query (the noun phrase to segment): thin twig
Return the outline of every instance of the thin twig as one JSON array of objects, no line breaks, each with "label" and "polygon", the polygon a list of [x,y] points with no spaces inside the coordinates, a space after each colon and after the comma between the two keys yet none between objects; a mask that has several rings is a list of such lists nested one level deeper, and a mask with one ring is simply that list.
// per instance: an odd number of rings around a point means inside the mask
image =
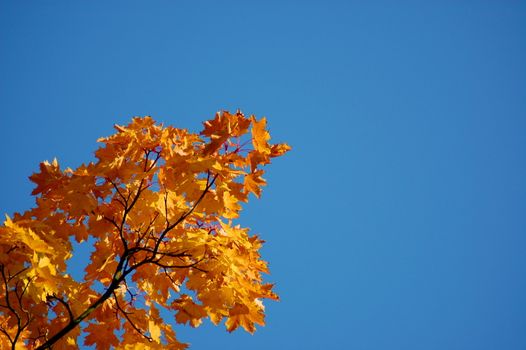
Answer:
[{"label": "thin twig", "polygon": [[141,329],[136,326],[134,322],[130,319],[129,315],[133,313],[125,311],[120,305],[118,301],[118,298],[115,292],[113,292],[113,295],[116,302],[116,306],[118,311],[120,311],[125,318],[136,331],[150,342],[154,341],[153,340],[153,339],[145,334]]},{"label": "thin twig", "polygon": [[70,323],[73,319],[74,321],[74,316],[70,307],[68,303],[62,298],[57,296],[58,295],[53,294],[48,297],[49,299],[53,299],[58,301],[58,302],[64,306],[67,311],[69,317]]}]

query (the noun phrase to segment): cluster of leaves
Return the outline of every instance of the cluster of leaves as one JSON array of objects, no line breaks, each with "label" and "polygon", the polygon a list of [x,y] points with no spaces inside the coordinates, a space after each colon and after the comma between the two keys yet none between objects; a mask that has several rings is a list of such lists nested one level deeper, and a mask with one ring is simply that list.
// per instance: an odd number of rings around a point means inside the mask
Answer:
[{"label": "cluster of leaves", "polygon": [[[228,331],[241,327],[254,333],[255,324],[264,325],[263,298],[278,299],[271,286],[262,281],[261,274],[267,272],[267,265],[259,256],[262,240],[248,234],[248,230],[232,223],[241,210],[240,202],[247,202],[250,192],[259,198],[264,181],[261,167],[290,149],[286,144],[270,145],[265,118],[246,117],[240,112],[232,114],[225,111],[206,122],[200,134],[156,124],[151,117],[134,118],[128,126],[117,126],[115,135],[97,140],[103,144],[95,153],[97,161],[72,169],[61,170],[57,161],[40,163],[40,172],[29,177],[35,184],[36,207],[7,219],[0,229],[0,348],[59,349],[76,349],[79,336],[85,334],[84,345],[96,345],[97,349],[121,348],[126,349],[184,349],[187,345],[178,341],[169,321],[162,320],[169,310],[177,322],[197,327],[206,317],[216,324],[225,318]],[[94,249],[85,269],[85,278],[79,282],[66,273],[66,261],[73,256],[71,237],[78,242],[93,242]]]}]

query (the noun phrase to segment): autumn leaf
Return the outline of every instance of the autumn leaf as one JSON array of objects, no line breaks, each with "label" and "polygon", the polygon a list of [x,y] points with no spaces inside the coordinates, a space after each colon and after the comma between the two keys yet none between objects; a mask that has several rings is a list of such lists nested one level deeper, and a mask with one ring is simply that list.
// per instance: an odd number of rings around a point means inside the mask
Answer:
[{"label": "autumn leaf", "polygon": [[247,192],[251,192],[259,198],[261,194],[262,190],[261,187],[265,185],[266,185],[266,181],[260,176],[264,173],[260,170],[258,170],[253,173],[252,173],[245,175],[244,181],[244,185],[245,189]]},{"label": "autumn leaf", "polygon": [[63,174],[60,170],[57,159],[55,158],[52,163],[45,161],[40,164],[40,173],[36,173],[29,177],[31,181],[38,185],[34,190],[30,194],[35,195],[47,192],[55,187],[60,186],[60,182],[63,177]]},{"label": "autumn leaf", "polygon": [[276,144],[271,146],[271,157],[277,157],[282,155],[291,150],[291,148],[289,145],[285,144]]},{"label": "autumn leaf", "polygon": [[96,350],[106,350],[111,348],[111,346],[116,346],[119,344],[119,340],[114,333],[114,329],[103,323],[93,323],[84,328],[84,330],[87,334],[83,343],[88,346],[92,345],[96,345]]},{"label": "autumn leaf", "polygon": [[270,139],[270,135],[266,129],[266,118],[263,118],[258,122],[254,116],[251,117],[252,123],[252,140],[254,147],[254,149],[263,154],[270,154],[270,147],[268,143]]},{"label": "autumn leaf", "polygon": [[9,237],[12,244],[16,244],[17,241],[24,244],[31,250],[38,253],[42,253],[53,254],[53,251],[49,244],[48,244],[36,234],[30,228],[26,228],[22,227],[15,223],[6,214],[6,219],[4,223],[4,227],[8,229],[5,233],[11,237]]},{"label": "autumn leaf", "polygon": [[225,209],[227,209],[225,213],[222,215],[226,218],[230,218],[229,219],[238,217],[238,213],[241,209],[241,205],[238,204],[238,199],[232,195],[228,192],[223,192],[223,197],[224,205]]},{"label": "autumn leaf", "polygon": [[[175,324],[199,327],[205,318],[218,325],[223,319],[229,332],[241,327],[252,333],[257,325],[264,325],[264,300],[277,300],[271,285],[264,283],[262,274],[268,273],[267,263],[260,256],[262,240],[237,223],[244,203],[249,202],[250,192],[259,198],[266,183],[264,167],[274,158],[284,154],[291,149],[287,144],[271,144],[266,118],[247,117],[241,112],[222,111],[204,123],[201,133],[156,123],[152,117],[135,117],[126,125],[115,125],[115,134],[97,139],[101,146],[95,151],[95,159],[74,169],[61,169],[57,160],[40,162],[38,172],[29,177],[34,184],[35,207],[7,218],[0,227],[0,301],[0,348],[57,349],[76,349],[80,343],[100,349],[185,349],[188,345],[179,341],[174,330]],[[84,277],[75,279],[68,271],[68,260],[77,254],[73,239],[91,251],[89,258],[84,259]],[[170,311],[173,317],[167,318],[160,310]]]},{"label": "autumn leaf", "polygon": [[207,314],[202,305],[199,305],[194,302],[191,297],[185,294],[183,294],[172,303],[172,309],[177,310],[176,317],[176,322],[183,324],[189,323],[192,327],[196,327],[200,325],[203,318],[207,316]]},{"label": "autumn leaf", "polygon": [[162,342],[161,341],[161,329],[154,321],[150,320],[149,322],[148,320],[148,327],[150,334],[150,338],[151,336],[152,340],[158,343]]}]

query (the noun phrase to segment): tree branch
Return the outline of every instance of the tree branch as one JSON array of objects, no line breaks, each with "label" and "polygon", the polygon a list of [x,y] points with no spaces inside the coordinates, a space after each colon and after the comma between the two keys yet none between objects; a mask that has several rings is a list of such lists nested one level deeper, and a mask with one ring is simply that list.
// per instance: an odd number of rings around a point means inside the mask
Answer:
[{"label": "tree branch", "polygon": [[[0,263],[0,274],[1,274],[5,291],[5,299],[6,305],[0,305],[8,310],[13,314],[16,320],[16,333],[12,336],[2,327],[0,327],[0,332],[6,335],[11,344],[12,350],[15,350],[17,341],[22,333],[28,326],[31,320],[31,316],[29,312],[24,309],[22,303],[24,295],[31,280],[28,281],[22,288],[21,292],[19,292],[20,280],[16,281],[15,285],[12,290],[10,290],[9,283],[28,268],[24,268],[20,270],[11,276],[5,265],[1,264]],[[19,308],[25,315],[25,321],[12,303],[9,296],[11,292],[14,292]]]},{"label": "tree branch", "polygon": [[[139,187],[131,203],[125,206],[123,217],[119,230],[119,236],[123,242],[124,250],[120,257],[111,282],[106,291],[83,312],[78,316],[70,321],[67,325],[49,339],[43,344],[36,348],[36,350],[43,350],[48,349],[70,331],[77,326],[97,308],[113,295],[115,291],[128,275],[139,267],[148,263],[152,263],[163,268],[194,268],[205,271],[194,266],[203,260],[201,259],[189,265],[168,265],[160,263],[159,260],[166,256],[175,257],[182,257],[187,256],[185,252],[182,253],[159,252],[160,245],[164,238],[169,232],[193,213],[193,212],[213,185],[219,174],[215,174],[211,180],[209,171],[205,188],[199,197],[188,211],[183,214],[173,223],[168,225],[157,238],[154,248],[138,247],[129,248],[128,244],[124,238],[123,231],[127,216],[137,202],[142,192],[145,188],[142,187],[144,183],[144,179],[141,180]],[[136,253],[141,251],[150,251],[151,256],[135,264],[129,266],[129,260],[135,258]],[[146,172],[151,170],[160,157],[158,152],[157,157],[149,168],[145,168]],[[131,191],[130,193],[124,203],[129,203],[131,196]],[[157,256],[160,253],[162,255],[158,260]]]},{"label": "tree branch", "polygon": [[156,252],[159,248],[160,243],[169,231],[170,231],[187,218],[195,209],[202,200],[209,190],[213,185],[219,174],[216,174],[210,182],[207,178],[207,184],[204,190],[189,211],[183,214],[177,221],[172,224],[168,225],[165,229],[161,234],[154,249]]},{"label": "tree branch", "polygon": [[68,303],[62,298],[57,296],[58,295],[53,294],[48,296],[48,299],[52,300],[56,300],[65,307],[66,310],[68,314],[70,322],[74,320],[74,316],[70,307]]},{"label": "tree branch", "polygon": [[127,200],[124,196],[120,191],[118,187],[110,178],[106,178],[107,181],[110,182],[115,189],[116,191],[122,199],[124,201],[122,202],[118,201],[125,207],[127,206]]},{"label": "tree branch", "polygon": [[130,319],[129,315],[133,313],[125,311],[119,304],[117,295],[116,295],[114,291],[113,295],[116,302],[116,308],[118,312],[120,311],[125,318],[136,331],[150,342],[154,341],[153,340],[153,339],[145,334],[141,329],[136,326],[134,322]]}]

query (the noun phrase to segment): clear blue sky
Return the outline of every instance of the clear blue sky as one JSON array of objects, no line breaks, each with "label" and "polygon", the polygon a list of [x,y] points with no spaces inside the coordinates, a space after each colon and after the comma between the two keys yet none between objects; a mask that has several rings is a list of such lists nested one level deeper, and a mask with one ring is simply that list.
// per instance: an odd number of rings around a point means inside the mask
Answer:
[{"label": "clear blue sky", "polygon": [[112,123],[126,123],[133,115],[150,115],[164,123],[199,131],[202,121],[224,108],[268,117],[273,140],[290,142],[294,151],[272,163],[267,177],[269,184],[261,200],[250,203],[240,221],[267,240],[263,255],[270,263],[273,281],[282,301],[267,303],[268,325],[251,336],[243,332],[227,333],[223,327],[179,328],[180,339],[192,343],[194,349],[428,349],[526,349],[526,2],[513,1],[85,1],[0,1],[0,146],[2,150],[0,210],[6,213],[24,210],[33,204],[28,176],[38,168],[39,161],[56,157],[67,167],[92,160],[97,138],[112,133]]}]

